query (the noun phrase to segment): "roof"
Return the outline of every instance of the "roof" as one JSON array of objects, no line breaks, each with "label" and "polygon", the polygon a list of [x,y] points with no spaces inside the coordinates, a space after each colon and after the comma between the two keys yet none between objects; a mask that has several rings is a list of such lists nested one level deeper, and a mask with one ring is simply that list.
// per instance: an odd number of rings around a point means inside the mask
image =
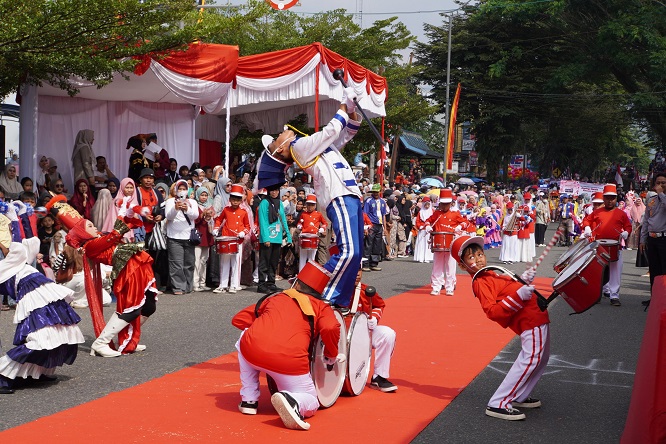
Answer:
[{"label": "roof", "polygon": [[440,158],[444,155],[443,154],[432,150],[429,147],[422,137],[419,134],[407,131],[403,131],[400,137],[400,140],[405,147],[409,150],[421,156],[427,157]]}]

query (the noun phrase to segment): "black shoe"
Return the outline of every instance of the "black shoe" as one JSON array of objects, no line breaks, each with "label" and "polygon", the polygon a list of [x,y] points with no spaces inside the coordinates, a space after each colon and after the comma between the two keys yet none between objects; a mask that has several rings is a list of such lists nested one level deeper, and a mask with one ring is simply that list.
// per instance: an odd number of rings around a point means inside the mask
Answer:
[{"label": "black shoe", "polygon": [[0,394],[13,394],[15,391],[13,389],[6,387],[0,387]]},{"label": "black shoe", "polygon": [[55,382],[58,380],[57,376],[54,376],[42,374],[38,379],[35,379],[36,382],[44,383],[48,383]]},{"label": "black shoe", "polygon": [[648,307],[650,304],[650,299],[646,300],[645,300],[641,302],[642,305]]},{"label": "black shoe", "polygon": [[515,401],[513,401],[512,404],[513,407],[526,408],[536,408],[541,407],[542,404],[540,400],[533,398],[528,398],[521,402]]},{"label": "black shoe", "polygon": [[621,306],[621,304],[619,298],[611,298],[610,301],[610,305],[615,306]]},{"label": "black shoe", "polygon": [[297,430],[309,430],[310,424],[304,421],[303,417],[300,413],[299,407],[297,401],[287,393],[283,392],[277,392],[271,396],[271,402],[274,407],[287,428]]},{"label": "black shoe", "polygon": [[269,284],[269,286],[267,287],[270,292],[278,292],[282,291],[282,289],[274,284]]},{"label": "black shoe", "polygon": [[505,408],[499,408],[487,407],[485,413],[488,416],[506,420],[522,420],[526,418],[525,414],[516,409],[512,408],[509,409]]},{"label": "black shoe", "polygon": [[371,387],[379,390],[383,392],[391,392],[395,391],[399,388],[387,379],[380,376],[377,376],[371,379]]},{"label": "black shoe", "polygon": [[242,401],[239,405],[239,409],[241,413],[249,415],[255,415],[257,414],[258,406],[258,401],[250,402]]}]

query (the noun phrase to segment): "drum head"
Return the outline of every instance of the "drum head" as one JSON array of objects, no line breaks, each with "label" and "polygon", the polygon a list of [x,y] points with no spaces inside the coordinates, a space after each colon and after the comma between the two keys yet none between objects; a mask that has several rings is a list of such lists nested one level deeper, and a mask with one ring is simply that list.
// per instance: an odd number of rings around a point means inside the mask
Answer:
[{"label": "drum head", "polygon": [[[576,256],[580,253],[587,248],[591,249],[596,248],[596,244],[594,242],[590,242],[586,239],[582,238],[575,243],[565,252],[562,255],[555,264],[555,268],[570,261]],[[591,246],[594,244],[594,247]]]},{"label": "drum head", "polygon": [[592,258],[596,256],[596,251],[589,251],[574,259],[558,276],[552,283],[553,288],[557,290],[557,287],[566,282],[570,277],[574,276],[578,272],[583,270],[587,264]]},{"label": "drum head", "polygon": [[[326,408],[331,406],[335,403],[341,392],[344,384],[346,373],[346,363],[335,363],[332,370],[329,372],[323,360],[324,344],[320,336],[316,338],[315,351],[315,355],[314,359],[311,363],[311,374],[319,402],[322,407]],[[343,317],[338,310],[334,310],[336,318],[340,324],[341,333],[338,345],[338,353],[347,354],[347,341],[345,323]]]},{"label": "drum head", "polygon": [[371,336],[368,326],[368,317],[366,313],[362,312],[358,312],[354,316],[349,327],[347,335],[348,350],[347,359],[347,373],[344,388],[346,393],[356,396],[360,395],[367,383],[370,369],[370,365],[372,350]]}]

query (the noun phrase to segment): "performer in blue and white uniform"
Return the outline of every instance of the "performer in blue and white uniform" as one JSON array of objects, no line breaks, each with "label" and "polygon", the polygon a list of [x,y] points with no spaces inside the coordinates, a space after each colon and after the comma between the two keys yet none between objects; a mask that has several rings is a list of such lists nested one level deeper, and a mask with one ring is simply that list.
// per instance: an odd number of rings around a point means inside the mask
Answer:
[{"label": "performer in blue and white uniform", "polygon": [[331,121],[320,131],[308,137],[297,137],[292,130],[286,129],[275,139],[268,135],[262,136],[262,142],[266,150],[260,161],[257,178],[258,184],[257,189],[285,183],[284,171],[286,167],[294,162],[308,174],[313,177],[313,183],[320,207],[326,210],[339,251],[332,255],[324,267],[333,275],[323,294],[324,299],[335,305],[347,307],[350,303],[363,252],[363,231],[362,196],[350,166],[340,151],[356,134],[361,122],[355,111],[354,99],[356,95],[353,88],[346,88],[339,109]]}]

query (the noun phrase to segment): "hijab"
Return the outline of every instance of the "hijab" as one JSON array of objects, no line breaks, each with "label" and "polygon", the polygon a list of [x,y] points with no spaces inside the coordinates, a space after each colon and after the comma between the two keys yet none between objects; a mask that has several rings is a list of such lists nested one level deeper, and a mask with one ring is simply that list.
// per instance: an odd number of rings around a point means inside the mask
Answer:
[{"label": "hijab", "polygon": [[104,225],[107,217],[110,211],[110,208],[114,206],[110,191],[107,189],[101,189],[98,194],[97,200],[92,207],[91,216],[91,220],[95,226],[100,230]]},{"label": "hijab", "polygon": [[433,211],[432,202],[428,202],[430,203],[423,203],[422,207],[419,213],[419,217],[423,222],[427,221],[429,217],[433,214]]},{"label": "hijab", "polygon": [[120,181],[116,198],[116,207],[120,206],[124,197],[125,197],[124,190],[125,186],[130,183],[134,185],[134,191],[130,200],[130,208],[134,207],[139,205],[137,195],[137,186],[132,178],[126,177]]},{"label": "hijab", "polygon": [[273,224],[278,220],[279,216],[279,211],[281,203],[281,198],[278,194],[278,197],[274,198],[270,197],[270,190],[267,195],[263,198],[268,201],[269,211],[268,217],[269,223]]},{"label": "hijab", "polygon": [[[73,193],[68,203],[75,209],[86,219],[91,219],[92,209],[95,203],[95,199],[92,194],[90,185],[87,179],[82,178],[76,181]],[[85,200],[85,206],[84,203],[84,198],[83,194],[79,190],[79,186],[82,182],[88,185],[87,197]]]},{"label": "hijab", "polygon": [[222,209],[228,205],[229,201],[230,194],[226,189],[226,184],[231,180],[227,177],[222,177],[217,180],[215,187],[213,204],[216,214],[221,213]]},{"label": "hijab", "polygon": [[108,179],[107,182],[113,182],[116,186],[116,192],[114,193],[110,193],[112,198],[115,199],[120,190],[120,181],[118,178],[114,177]]},{"label": "hijab", "polygon": [[5,197],[14,199],[18,198],[18,195],[23,192],[23,188],[18,180],[18,173],[13,180],[9,179],[6,174],[6,169],[11,165],[7,165],[0,175],[0,185],[7,195],[9,195]]},{"label": "hijab", "polygon": [[[197,187],[195,194],[197,203],[198,203],[200,210],[204,210],[213,206],[212,201],[210,194],[207,188],[205,187],[199,187],[198,189]],[[208,195],[208,199],[204,202],[203,203],[200,201],[200,197],[202,193],[206,193]]]}]

